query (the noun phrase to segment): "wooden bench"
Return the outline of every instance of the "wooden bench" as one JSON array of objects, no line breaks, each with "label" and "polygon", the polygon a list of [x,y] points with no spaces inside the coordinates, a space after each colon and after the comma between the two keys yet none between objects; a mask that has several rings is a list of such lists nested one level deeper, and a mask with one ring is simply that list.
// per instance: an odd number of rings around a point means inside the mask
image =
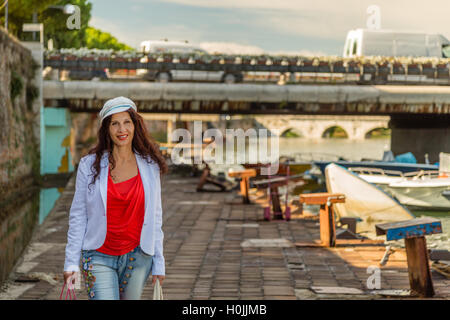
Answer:
[{"label": "wooden bench", "polygon": [[335,203],[345,203],[345,195],[341,194],[323,193],[312,193],[310,194],[300,194],[300,202],[303,206],[303,204],[315,205],[320,205],[320,236],[321,244],[326,247],[334,247],[336,244],[336,234],[335,219],[334,212],[332,206]]},{"label": "wooden bench", "polygon": [[[211,174],[211,170],[208,164],[204,162],[205,166],[205,167],[202,172],[200,179],[197,185],[196,191],[199,192],[215,192],[213,191],[226,192],[231,191],[234,187],[235,186],[232,182],[224,180],[219,179],[218,177],[214,176]],[[207,184],[211,184],[215,186],[220,188],[220,190],[216,190],[206,189],[203,187]]]},{"label": "wooden bench", "polygon": [[[270,185],[269,196],[270,197],[269,201],[272,205],[273,215],[273,219],[278,220],[283,220],[283,215],[280,202],[279,192],[278,188],[281,186],[286,186],[291,182],[296,182],[302,180],[304,177],[303,173],[298,175],[286,176],[271,176],[270,178],[262,179],[253,182],[253,185],[258,189],[267,189]],[[286,220],[290,220],[290,217],[286,216]]]},{"label": "wooden bench", "polygon": [[236,171],[232,171],[227,174],[231,177],[232,177],[240,179],[240,186],[241,194],[243,197],[243,202],[244,204],[248,204],[250,203],[249,194],[249,190],[250,184],[249,179],[256,176],[256,170],[252,169],[245,169],[247,170]]},{"label": "wooden bench", "polygon": [[441,223],[438,219],[430,218],[418,218],[409,220],[391,223],[379,224],[375,226],[377,235],[386,235],[386,241],[404,239],[405,243],[407,258],[410,287],[412,291],[423,297],[432,297],[434,292],[429,263],[429,255],[427,249],[425,236],[431,234],[442,233],[442,228]]}]

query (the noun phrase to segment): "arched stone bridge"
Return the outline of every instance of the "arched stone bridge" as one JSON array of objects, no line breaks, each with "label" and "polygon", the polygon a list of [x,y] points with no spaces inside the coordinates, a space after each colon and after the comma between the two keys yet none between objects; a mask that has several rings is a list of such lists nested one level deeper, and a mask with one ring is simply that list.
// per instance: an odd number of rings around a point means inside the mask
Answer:
[{"label": "arched stone bridge", "polygon": [[333,127],[340,127],[346,132],[348,139],[355,140],[360,140],[365,139],[366,135],[375,129],[382,128],[388,128],[390,116],[347,116],[305,115],[291,116],[259,115],[254,118],[261,126],[268,129],[274,133],[281,136],[288,131],[291,130],[303,137],[313,139],[318,139],[322,138],[327,130]]}]

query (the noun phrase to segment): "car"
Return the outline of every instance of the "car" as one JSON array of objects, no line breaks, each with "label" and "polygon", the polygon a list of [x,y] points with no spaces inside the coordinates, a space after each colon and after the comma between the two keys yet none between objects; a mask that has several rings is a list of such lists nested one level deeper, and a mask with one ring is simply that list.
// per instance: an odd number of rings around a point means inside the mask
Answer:
[{"label": "car", "polygon": [[[217,71],[197,70],[176,70],[176,69],[161,71],[156,70],[138,69],[136,71],[136,75],[141,78],[150,81],[160,82],[164,83],[174,81],[191,81],[214,82],[234,83],[243,81],[243,75],[239,73],[228,73],[221,70]],[[192,45],[186,42],[158,40],[148,40],[141,42],[141,50],[145,55],[141,60],[142,64],[148,62],[148,54],[160,53],[171,52],[169,53],[194,54],[208,54],[208,52],[198,46]]]},{"label": "car", "polygon": [[86,70],[80,69],[73,69],[68,71],[68,78],[72,80],[98,80],[102,79],[102,80],[110,78],[108,69],[99,70],[87,69]]}]

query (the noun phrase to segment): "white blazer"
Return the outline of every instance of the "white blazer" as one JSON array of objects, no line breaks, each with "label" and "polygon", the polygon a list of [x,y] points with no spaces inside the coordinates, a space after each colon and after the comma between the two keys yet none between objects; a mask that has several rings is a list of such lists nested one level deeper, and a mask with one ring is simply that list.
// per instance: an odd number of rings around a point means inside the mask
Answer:
[{"label": "white blazer", "polygon": [[[96,154],[89,154],[81,158],[77,171],[75,192],[70,211],[68,235],[68,241],[66,246],[64,271],[79,271],[79,266],[81,250],[95,250],[101,247],[105,241],[107,229],[107,217],[106,213],[107,197],[107,188],[109,169],[108,151],[105,151],[100,162],[100,173],[93,185],[88,186],[91,182],[93,177],[91,167],[95,159]],[[142,156],[135,153],[136,159],[144,189],[145,197],[145,213],[140,240],[140,246],[145,253],[153,256],[152,275],[165,275],[165,261],[163,255],[163,244],[162,217],[160,171],[158,164],[149,157],[150,163]]]}]

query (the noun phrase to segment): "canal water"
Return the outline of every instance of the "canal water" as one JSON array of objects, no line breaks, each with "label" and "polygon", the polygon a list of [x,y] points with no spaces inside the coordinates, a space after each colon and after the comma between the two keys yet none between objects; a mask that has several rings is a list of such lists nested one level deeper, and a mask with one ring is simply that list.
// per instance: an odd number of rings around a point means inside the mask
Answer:
[{"label": "canal water", "polygon": [[39,195],[39,216],[38,223],[42,225],[42,223],[53,208],[56,202],[62,193],[64,189],[60,187],[60,188],[55,187],[52,187],[48,188],[40,188]]},{"label": "canal water", "polygon": [[[300,154],[302,158],[321,158],[325,160],[341,157],[350,160],[356,161],[366,159],[381,160],[383,156],[384,151],[390,150],[390,138],[378,138],[355,141],[344,139],[325,139],[313,140],[295,137],[281,137],[279,141],[279,152],[280,156],[291,156]],[[423,211],[409,210],[417,217],[434,217],[441,220],[443,230],[442,234],[427,236],[427,243],[429,248],[442,249],[450,250],[450,211],[441,212],[437,211]],[[327,190],[323,182],[319,185],[315,184],[308,184],[305,186],[289,188],[289,195],[290,199],[297,198],[300,193],[314,191]],[[213,175],[221,172],[226,172],[230,169],[242,169],[240,165],[237,164],[233,165],[211,165]],[[317,214],[319,208],[316,206],[311,206],[307,209]],[[399,246],[403,246],[403,240],[392,244]],[[285,190],[280,188],[280,194],[284,194]]]}]

